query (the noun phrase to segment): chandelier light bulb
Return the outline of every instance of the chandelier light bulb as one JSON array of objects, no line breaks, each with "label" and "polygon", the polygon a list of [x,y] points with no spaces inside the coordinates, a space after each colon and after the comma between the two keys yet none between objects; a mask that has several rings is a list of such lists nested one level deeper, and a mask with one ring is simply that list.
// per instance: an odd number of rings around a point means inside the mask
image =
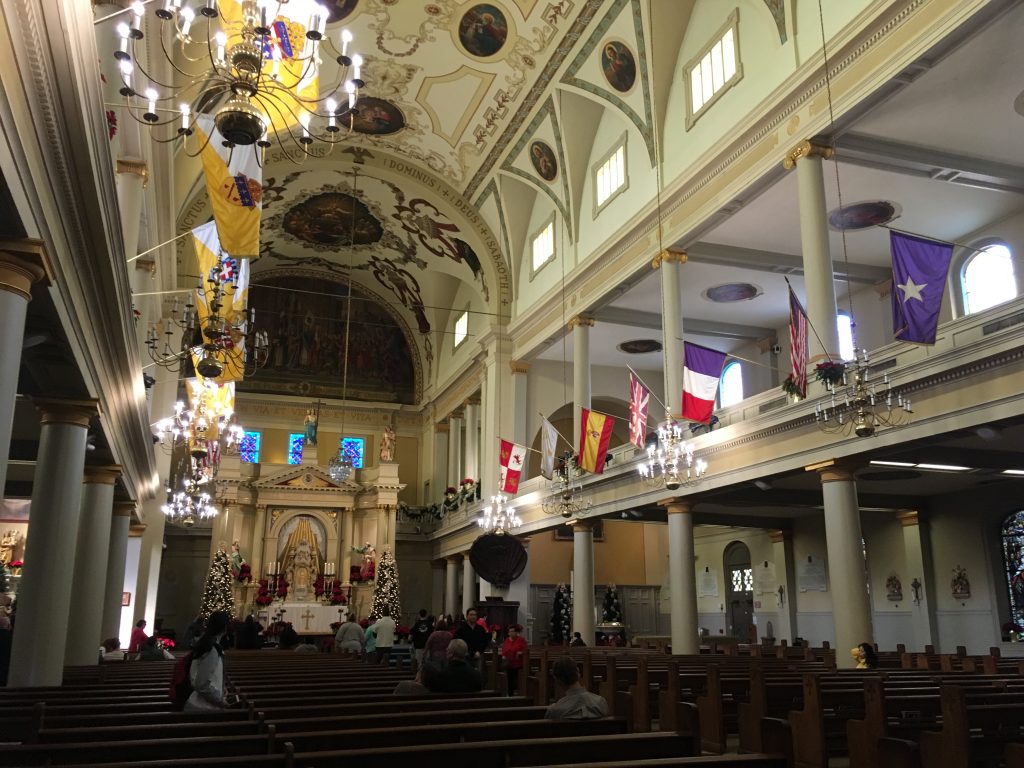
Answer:
[{"label": "chandelier light bulb", "polygon": [[195,14],[191,8],[186,6],[182,8],[180,14],[183,21],[181,31],[181,38],[188,38],[192,22],[194,20]]},{"label": "chandelier light bulb", "polygon": [[328,131],[333,131],[337,130],[336,119],[337,103],[333,98],[329,98],[326,103],[326,107],[328,115],[328,125],[327,127]]},{"label": "chandelier light bulb", "polygon": [[135,0],[130,7],[132,13],[131,26],[131,36],[140,40],[143,36],[141,29],[142,19],[144,12],[144,4],[138,0]]},{"label": "chandelier light bulb", "polygon": [[353,76],[353,82],[360,80],[361,68],[363,64],[363,58],[357,53],[352,56]]},{"label": "chandelier light bulb", "polygon": [[343,28],[340,35],[341,45],[341,54],[343,57],[347,56],[348,47],[353,38],[352,34],[347,28]]},{"label": "chandelier light bulb", "polygon": [[227,40],[227,36],[222,30],[215,35],[215,40],[217,47],[216,59],[218,63],[223,64],[225,59],[225,51]]}]

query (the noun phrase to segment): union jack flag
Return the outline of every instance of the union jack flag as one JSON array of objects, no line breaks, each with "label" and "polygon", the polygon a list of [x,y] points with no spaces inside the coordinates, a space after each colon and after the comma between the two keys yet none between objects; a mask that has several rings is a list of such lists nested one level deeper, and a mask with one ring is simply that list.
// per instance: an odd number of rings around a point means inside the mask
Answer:
[{"label": "union jack flag", "polygon": [[630,392],[631,396],[630,407],[630,442],[640,449],[644,448],[646,437],[646,427],[649,408],[650,392],[636,376],[631,371],[630,376]]}]

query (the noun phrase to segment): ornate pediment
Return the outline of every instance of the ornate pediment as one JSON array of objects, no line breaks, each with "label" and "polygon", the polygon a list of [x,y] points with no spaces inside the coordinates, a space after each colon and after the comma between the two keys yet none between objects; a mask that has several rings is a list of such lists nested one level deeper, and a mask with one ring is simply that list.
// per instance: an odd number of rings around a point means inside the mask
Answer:
[{"label": "ornate pediment", "polygon": [[272,490],[277,491],[316,491],[354,494],[361,490],[359,485],[351,481],[340,483],[335,482],[326,471],[319,467],[307,465],[301,465],[263,477],[254,483],[254,487],[262,491]]}]

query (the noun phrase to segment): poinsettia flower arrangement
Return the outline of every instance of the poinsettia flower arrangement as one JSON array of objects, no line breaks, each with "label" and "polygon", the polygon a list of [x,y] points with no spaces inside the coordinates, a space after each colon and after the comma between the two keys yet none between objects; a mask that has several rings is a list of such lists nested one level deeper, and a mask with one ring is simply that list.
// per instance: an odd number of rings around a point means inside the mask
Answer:
[{"label": "poinsettia flower arrangement", "polygon": [[846,367],[844,363],[830,360],[826,360],[816,365],[815,370],[815,376],[816,380],[822,382],[828,386],[834,386],[841,383],[845,377]]},{"label": "poinsettia flower arrangement", "polygon": [[347,597],[340,582],[335,581],[332,592],[331,593],[329,599],[330,604],[335,605],[342,605],[347,604]]},{"label": "poinsettia flower arrangement", "polygon": [[792,374],[790,374],[781,385],[782,391],[788,395],[802,397],[804,396],[798,384]]},{"label": "poinsettia flower arrangement", "polygon": [[258,592],[253,601],[257,604],[263,606],[269,605],[273,602],[274,596],[270,594],[269,581],[266,579],[260,579],[258,582]]},{"label": "poinsettia flower arrangement", "polygon": [[289,584],[286,579],[282,577],[279,579],[277,588],[276,593],[277,597],[283,599],[287,597],[288,592]]},{"label": "poinsettia flower arrangement", "polygon": [[252,574],[250,564],[242,562],[238,572],[235,577],[239,583],[250,583],[252,580]]},{"label": "poinsettia flower arrangement", "polygon": [[321,575],[317,577],[314,583],[314,592],[316,597],[319,598],[322,596],[325,590],[325,578]]}]

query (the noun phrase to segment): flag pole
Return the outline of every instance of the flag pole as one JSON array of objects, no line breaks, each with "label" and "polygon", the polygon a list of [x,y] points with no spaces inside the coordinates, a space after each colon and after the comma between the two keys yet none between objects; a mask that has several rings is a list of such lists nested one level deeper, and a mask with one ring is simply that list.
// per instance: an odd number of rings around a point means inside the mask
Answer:
[{"label": "flag pole", "polygon": [[[825,355],[829,362],[835,362],[826,348],[819,335],[810,320],[808,315],[807,318],[807,324],[808,326],[814,334]],[[789,289],[792,290],[791,284],[787,276],[784,275],[784,279]]]},{"label": "flag pole", "polygon": [[[533,448],[525,445],[521,445],[519,446],[525,449],[525,450],[540,454],[542,454],[542,451]],[[497,438],[499,442],[499,451],[500,449],[500,443],[504,441],[505,442],[510,442],[515,445],[514,441],[508,441],[503,438],[502,439],[500,436]]]},{"label": "flag pole", "polygon": [[658,398],[640,375],[628,364],[626,366],[631,373],[639,380],[648,391],[659,403],[666,412],[670,411],[668,407],[660,398]]},{"label": "flag pole", "polygon": [[139,253],[134,256],[127,259],[125,263],[131,263],[138,259],[171,243],[191,233],[192,230],[186,230],[186,231],[157,245]]}]

